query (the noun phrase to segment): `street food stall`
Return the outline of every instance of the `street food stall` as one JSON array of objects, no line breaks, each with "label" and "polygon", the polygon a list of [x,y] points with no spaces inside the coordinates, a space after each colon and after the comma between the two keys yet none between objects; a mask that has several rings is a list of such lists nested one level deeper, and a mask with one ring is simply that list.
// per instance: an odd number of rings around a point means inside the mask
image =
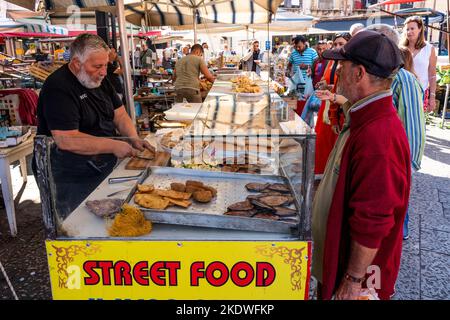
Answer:
[{"label": "street food stall", "polygon": [[51,164],[55,144],[51,138],[36,137],[35,150],[45,224],[48,232],[47,253],[53,298],[58,299],[286,299],[300,300],[308,299],[312,240],[310,218],[314,176],[313,172],[315,136],[313,130],[295,114],[273,90],[270,81],[262,81],[254,72],[237,74],[220,74],[202,104],[184,104],[169,112],[171,119],[188,123],[184,128],[158,130],[155,135],[149,134],[145,138],[156,147],[156,153],[142,155],[138,158],[123,159],[86,199],[68,213],[57,203]]}]

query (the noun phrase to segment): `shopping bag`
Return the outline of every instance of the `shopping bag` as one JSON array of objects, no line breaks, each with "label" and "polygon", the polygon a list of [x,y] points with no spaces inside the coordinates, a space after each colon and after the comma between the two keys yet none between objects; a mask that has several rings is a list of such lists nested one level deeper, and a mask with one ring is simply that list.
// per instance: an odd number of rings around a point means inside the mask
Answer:
[{"label": "shopping bag", "polygon": [[312,78],[308,76],[305,81],[305,89],[304,93],[305,97],[309,97],[313,95],[314,93],[314,89],[313,85]]},{"label": "shopping bag", "polygon": [[294,76],[293,75],[293,80],[296,85],[301,84],[305,85],[306,80],[303,75],[299,66],[296,66]]},{"label": "shopping bag", "polygon": [[321,100],[313,93],[307,100],[305,105],[301,114],[301,118],[311,127],[315,126],[314,125],[314,112],[318,112],[319,109],[321,105]]}]

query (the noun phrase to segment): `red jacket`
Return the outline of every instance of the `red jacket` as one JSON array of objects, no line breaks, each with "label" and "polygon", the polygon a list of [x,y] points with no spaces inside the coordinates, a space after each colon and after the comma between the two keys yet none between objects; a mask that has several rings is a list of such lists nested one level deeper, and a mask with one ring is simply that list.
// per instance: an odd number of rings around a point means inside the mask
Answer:
[{"label": "red jacket", "polygon": [[389,299],[394,292],[394,286],[399,271],[402,245],[402,229],[409,198],[411,175],[410,151],[405,131],[392,103],[392,95],[377,100],[356,111],[351,112],[350,135],[344,148],[339,170],[339,175],[328,217],[324,253],[323,288],[323,299],[330,299],[339,285],[347,266],[349,258],[351,239],[368,248],[378,248],[378,252],[372,264],[381,267],[381,289],[377,291],[381,299]]}]

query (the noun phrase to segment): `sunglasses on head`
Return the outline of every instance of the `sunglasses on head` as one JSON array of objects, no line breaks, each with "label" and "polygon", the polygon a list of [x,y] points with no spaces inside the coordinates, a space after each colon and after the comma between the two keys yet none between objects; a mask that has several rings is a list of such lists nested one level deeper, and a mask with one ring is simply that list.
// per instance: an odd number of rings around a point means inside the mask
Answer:
[{"label": "sunglasses on head", "polygon": [[409,22],[417,22],[419,24],[423,24],[423,21],[421,17],[419,16],[414,16],[410,17],[406,20]]},{"label": "sunglasses on head", "polygon": [[343,38],[348,41],[351,37],[351,34],[348,32],[342,32],[344,33],[339,33],[335,35],[335,39],[343,37],[341,38]]}]

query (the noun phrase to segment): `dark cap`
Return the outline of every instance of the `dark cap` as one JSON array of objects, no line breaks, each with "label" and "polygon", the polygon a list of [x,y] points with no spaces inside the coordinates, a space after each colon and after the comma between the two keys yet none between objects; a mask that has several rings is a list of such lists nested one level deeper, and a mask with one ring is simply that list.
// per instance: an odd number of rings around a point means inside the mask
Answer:
[{"label": "dark cap", "polygon": [[384,35],[374,31],[369,30],[365,30],[359,32],[346,43],[342,48],[333,50],[326,50],[322,53],[323,59],[334,60],[348,60],[363,65],[368,73],[383,78],[389,78],[396,70],[404,64],[399,50],[396,44]]}]

